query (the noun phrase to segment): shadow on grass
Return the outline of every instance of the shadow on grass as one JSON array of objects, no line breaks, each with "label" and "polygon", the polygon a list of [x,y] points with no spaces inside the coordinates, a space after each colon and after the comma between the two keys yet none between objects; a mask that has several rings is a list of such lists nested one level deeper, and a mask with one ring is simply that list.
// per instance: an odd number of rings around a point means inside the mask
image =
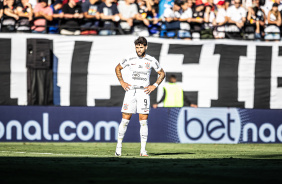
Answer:
[{"label": "shadow on grass", "polygon": [[179,155],[192,154],[196,154],[194,153],[183,152],[183,153],[180,152],[176,153],[150,153],[150,155],[155,156],[168,155]]},{"label": "shadow on grass", "polygon": [[[118,183],[140,183],[144,184],[159,183],[164,184],[168,183],[172,184],[177,183],[224,183],[233,184],[267,183],[281,183],[282,163],[282,159],[236,159],[232,158],[226,159],[171,159],[149,158],[127,158],[107,157],[103,158],[83,157],[0,157],[0,183],[38,183],[42,184],[49,183],[65,183],[69,184],[78,183]],[[184,153],[188,155],[193,153]]]},{"label": "shadow on grass", "polygon": [[268,159],[279,158],[280,157],[281,159],[282,155],[282,154],[272,154],[270,155],[254,155],[251,157],[256,158],[264,158]]}]

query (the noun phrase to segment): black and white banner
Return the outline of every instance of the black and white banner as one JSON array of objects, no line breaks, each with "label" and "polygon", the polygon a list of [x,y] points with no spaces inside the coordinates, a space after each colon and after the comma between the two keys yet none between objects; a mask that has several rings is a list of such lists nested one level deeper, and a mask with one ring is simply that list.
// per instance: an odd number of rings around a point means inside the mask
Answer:
[{"label": "black and white banner", "polygon": [[[282,109],[282,42],[275,43],[244,41],[218,40],[190,42],[185,40],[171,40],[155,38],[148,38],[149,44],[148,53],[156,58],[168,75],[172,73],[176,74],[186,94],[190,97],[191,101],[201,107],[226,107]],[[54,75],[54,104],[64,106],[121,106],[124,93],[116,77],[114,68],[124,57],[135,52],[134,45],[135,36],[72,36],[29,34],[0,34],[0,81],[1,85],[0,96],[0,105],[27,105],[27,96],[26,39],[31,38],[45,38],[53,41],[54,63],[53,67]],[[163,92],[162,88],[164,84],[163,82],[156,92],[151,95],[152,103],[161,98]],[[155,82],[158,75],[152,71],[151,84]],[[126,68],[123,72],[126,80]]]}]

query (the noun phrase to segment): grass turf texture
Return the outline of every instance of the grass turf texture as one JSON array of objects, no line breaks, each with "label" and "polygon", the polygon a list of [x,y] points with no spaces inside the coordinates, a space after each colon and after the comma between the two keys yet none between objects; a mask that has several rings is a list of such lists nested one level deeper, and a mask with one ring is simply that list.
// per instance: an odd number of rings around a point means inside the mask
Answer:
[{"label": "grass turf texture", "polygon": [[114,157],[116,143],[0,143],[0,183],[65,183],[69,184],[76,183],[139,183],[147,184],[156,183],[225,183],[247,184],[254,183],[282,183],[282,144],[238,144],[234,145],[216,144],[187,144],[147,143],[147,150],[151,157],[139,157],[140,144],[136,143],[123,143],[122,157]]}]

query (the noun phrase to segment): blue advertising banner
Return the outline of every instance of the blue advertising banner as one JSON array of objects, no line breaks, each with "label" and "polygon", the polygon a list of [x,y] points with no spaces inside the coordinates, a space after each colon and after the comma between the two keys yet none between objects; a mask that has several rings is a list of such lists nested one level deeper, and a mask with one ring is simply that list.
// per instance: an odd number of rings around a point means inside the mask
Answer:
[{"label": "blue advertising banner", "polygon": [[[181,108],[163,108],[151,109],[148,122],[149,128],[149,133],[148,142],[200,143],[222,143],[226,144],[247,143],[282,143],[282,110],[243,109],[237,108],[196,108],[185,107]],[[120,107],[68,107],[34,106],[0,106],[0,142],[8,141],[19,142],[35,141],[48,142],[80,142],[84,141],[93,142],[114,142],[117,140],[118,128],[121,118]],[[138,114],[132,116],[124,140],[126,142],[140,142]]]}]

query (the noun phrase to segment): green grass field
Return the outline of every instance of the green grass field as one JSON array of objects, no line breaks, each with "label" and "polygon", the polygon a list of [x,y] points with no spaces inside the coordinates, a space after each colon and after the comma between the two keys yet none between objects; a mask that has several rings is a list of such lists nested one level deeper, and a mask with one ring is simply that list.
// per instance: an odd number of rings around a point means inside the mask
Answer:
[{"label": "green grass field", "polygon": [[42,184],[47,183],[97,183],[140,183],[144,184],[159,183],[222,183],[226,184],[235,183],[241,184],[248,183],[282,183],[282,144],[238,144],[234,145],[218,144],[186,144],[148,143],[147,148],[150,158],[139,157],[139,143],[123,143],[123,157],[115,157],[114,154],[116,143],[0,143],[0,184],[19,183],[38,183]]}]

